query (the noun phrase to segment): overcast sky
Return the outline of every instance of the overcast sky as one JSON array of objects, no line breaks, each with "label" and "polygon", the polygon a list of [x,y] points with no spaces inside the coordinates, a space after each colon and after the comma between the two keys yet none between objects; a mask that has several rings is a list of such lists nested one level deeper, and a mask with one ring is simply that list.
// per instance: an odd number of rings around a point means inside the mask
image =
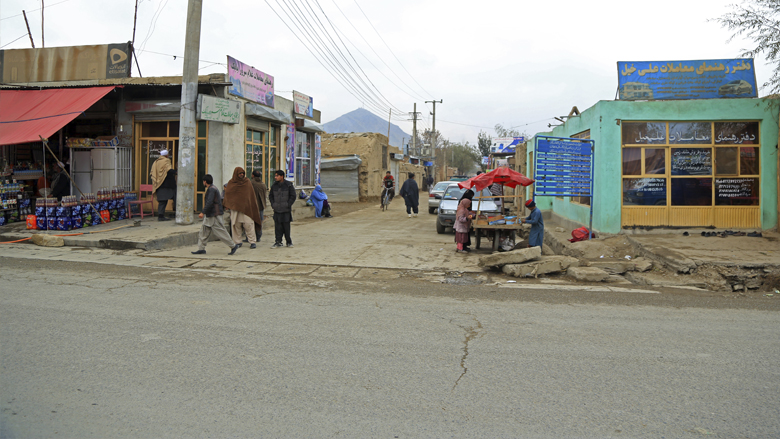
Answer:
[{"label": "overcast sky", "polygon": [[[389,106],[397,109],[392,121],[411,133],[411,122],[406,122],[415,102],[423,118],[417,128],[431,127],[429,100],[444,100],[436,106],[438,130],[451,141],[476,143],[480,128],[494,136],[492,128],[497,123],[531,134],[547,130],[554,116],[566,116],[574,105],[582,111],[601,100],[614,100],[617,84],[617,61],[655,61],[735,58],[749,43],[739,39],[727,44],[730,33],[709,19],[723,15],[736,0],[659,0],[643,3],[609,0],[538,2],[511,0],[465,1],[455,0],[204,0],[199,73],[225,73],[227,54],[274,77],[276,94],[291,99],[293,89],[312,96],[324,123],[362,106],[386,118]],[[44,0],[45,47],[117,43],[132,40],[135,0]],[[187,0],[139,0],[135,42],[142,76],[182,75]],[[284,14],[296,7],[303,11],[314,11],[334,42],[341,38],[349,51],[341,50],[362,80],[359,87],[373,98],[357,98],[312,55],[287,26],[296,29],[297,21]],[[41,0],[0,0],[0,45],[5,49],[30,48],[22,11],[26,10],[36,47],[41,46]],[[762,58],[755,65],[758,84],[766,83],[771,71]],[[328,38],[312,14],[307,17],[323,40]]]}]

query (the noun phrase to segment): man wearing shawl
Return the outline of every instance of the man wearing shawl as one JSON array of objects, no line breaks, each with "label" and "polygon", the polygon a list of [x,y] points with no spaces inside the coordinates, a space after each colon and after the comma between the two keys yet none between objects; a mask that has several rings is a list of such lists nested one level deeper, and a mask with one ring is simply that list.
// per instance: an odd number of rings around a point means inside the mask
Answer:
[{"label": "man wearing shawl", "polygon": [[457,245],[457,252],[468,252],[471,250],[468,248],[471,244],[470,237],[470,229],[473,217],[473,214],[470,209],[474,192],[468,188],[464,193],[459,202],[456,213],[455,222],[453,227],[455,231],[455,241]]},{"label": "man wearing shawl", "polygon": [[[261,220],[264,220],[264,211],[266,203],[267,193],[267,188],[262,179],[262,173],[256,169],[252,173],[252,184],[256,197],[259,210],[259,215]],[[257,223],[255,226],[256,241],[259,242],[262,235],[262,223]]]},{"label": "man wearing shawl", "polygon": [[159,157],[157,159],[153,164],[150,171],[150,175],[153,187],[153,194],[156,194],[157,191],[163,183],[167,176],[168,171],[172,169],[171,161],[168,157],[168,150],[162,150]]},{"label": "man wearing shawl", "polygon": [[414,177],[414,173],[408,173],[409,178],[403,184],[399,194],[404,198],[407,212],[409,218],[417,217],[418,213],[419,199],[419,189]]},{"label": "man wearing shawl", "polygon": [[246,178],[244,169],[241,167],[235,167],[233,176],[225,188],[224,207],[231,209],[232,238],[237,245],[241,245],[242,239],[242,231],[245,232],[251,249],[256,248],[256,239],[254,223],[261,223],[262,221],[259,215],[259,210],[254,190],[250,180]]},{"label": "man wearing shawl", "polygon": [[[319,218],[323,216],[323,208],[328,204],[327,200],[328,198],[326,194],[322,191],[321,185],[317,184],[309,198],[314,206],[315,208],[315,217]],[[331,216],[327,211],[325,217],[329,217]]]}]

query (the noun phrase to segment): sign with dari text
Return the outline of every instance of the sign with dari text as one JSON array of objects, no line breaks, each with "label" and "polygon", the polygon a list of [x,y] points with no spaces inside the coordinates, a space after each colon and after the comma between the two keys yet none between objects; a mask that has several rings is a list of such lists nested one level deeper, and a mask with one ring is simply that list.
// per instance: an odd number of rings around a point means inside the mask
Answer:
[{"label": "sign with dari text", "polygon": [[240,102],[216,97],[208,95],[199,94],[197,102],[197,120],[203,120],[214,121],[233,124],[237,124],[240,119]]},{"label": "sign with dari text", "polygon": [[272,108],[274,107],[274,78],[271,76],[228,56],[228,70],[229,80],[233,85],[228,89],[229,93]]}]

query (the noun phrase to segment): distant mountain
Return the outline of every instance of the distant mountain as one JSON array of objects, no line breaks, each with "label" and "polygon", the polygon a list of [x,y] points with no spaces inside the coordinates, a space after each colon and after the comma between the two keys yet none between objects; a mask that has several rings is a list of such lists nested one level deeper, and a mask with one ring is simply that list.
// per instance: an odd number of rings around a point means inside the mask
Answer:
[{"label": "distant mountain", "polygon": [[[329,133],[356,133],[369,132],[387,135],[388,131],[388,122],[365,109],[360,108],[343,115],[323,125],[323,129]],[[411,135],[405,132],[395,124],[390,124],[390,145],[402,148],[402,142],[408,143],[411,139]]]}]

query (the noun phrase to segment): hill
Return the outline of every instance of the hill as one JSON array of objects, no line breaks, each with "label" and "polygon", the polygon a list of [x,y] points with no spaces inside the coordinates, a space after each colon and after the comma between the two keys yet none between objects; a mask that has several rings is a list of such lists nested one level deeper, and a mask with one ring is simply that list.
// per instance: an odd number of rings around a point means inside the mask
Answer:
[{"label": "hill", "polygon": [[[387,135],[388,131],[388,122],[365,109],[359,108],[343,115],[327,123],[323,124],[323,129],[329,133],[356,133],[369,132]],[[394,124],[391,124],[390,133],[390,145],[402,148],[402,142],[408,143],[411,139],[411,135],[404,132],[401,128]]]}]

